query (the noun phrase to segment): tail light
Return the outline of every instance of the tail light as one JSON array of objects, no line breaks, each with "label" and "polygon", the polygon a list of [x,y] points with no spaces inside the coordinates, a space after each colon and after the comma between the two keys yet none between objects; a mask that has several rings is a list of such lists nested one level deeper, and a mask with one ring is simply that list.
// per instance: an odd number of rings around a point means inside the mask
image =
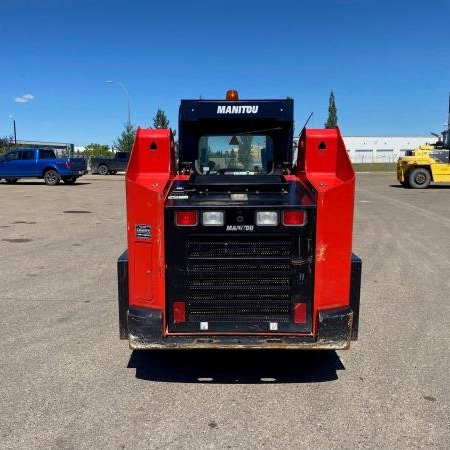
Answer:
[{"label": "tail light", "polygon": [[294,307],[294,323],[306,323],[306,303],[296,303]]},{"label": "tail light", "polygon": [[283,212],[283,225],[288,226],[301,226],[305,224],[306,219],[306,215],[304,211],[300,210],[288,210]]},{"label": "tail light", "polygon": [[197,211],[176,211],[176,225],[179,226],[196,226],[198,222],[198,216]]},{"label": "tail light", "polygon": [[181,301],[177,301],[173,303],[173,319],[174,323],[182,323],[186,322],[186,306],[185,302]]},{"label": "tail light", "polygon": [[71,169],[72,168],[72,164],[70,160],[68,159],[65,163],[65,165],[67,169]]}]

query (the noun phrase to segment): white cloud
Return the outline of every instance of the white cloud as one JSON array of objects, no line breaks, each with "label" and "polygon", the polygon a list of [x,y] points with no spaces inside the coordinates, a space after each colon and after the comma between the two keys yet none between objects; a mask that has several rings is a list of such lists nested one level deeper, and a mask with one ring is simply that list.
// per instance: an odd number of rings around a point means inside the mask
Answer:
[{"label": "white cloud", "polygon": [[30,94],[24,94],[24,95],[17,97],[14,98],[14,101],[17,103],[26,103],[29,101],[34,99],[34,95]]}]

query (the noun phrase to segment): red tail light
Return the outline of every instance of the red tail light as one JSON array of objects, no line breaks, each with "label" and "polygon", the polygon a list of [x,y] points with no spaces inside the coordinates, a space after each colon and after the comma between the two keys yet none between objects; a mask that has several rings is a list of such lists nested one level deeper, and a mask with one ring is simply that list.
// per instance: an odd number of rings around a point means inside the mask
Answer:
[{"label": "red tail light", "polygon": [[186,313],[185,302],[181,301],[177,301],[173,303],[173,319],[174,323],[182,323],[186,322]]},{"label": "red tail light", "polygon": [[71,169],[72,167],[72,162],[71,164],[70,160],[67,160],[65,164],[65,165],[67,169]]},{"label": "red tail light", "polygon": [[177,211],[176,214],[176,225],[181,226],[193,226],[197,225],[198,221],[198,218],[197,211]]},{"label": "red tail light", "polygon": [[304,211],[300,210],[290,210],[288,211],[284,211],[283,214],[283,225],[288,226],[301,226],[305,224],[305,222],[306,216]]},{"label": "red tail light", "polygon": [[296,303],[294,307],[294,323],[306,323],[306,303]]}]

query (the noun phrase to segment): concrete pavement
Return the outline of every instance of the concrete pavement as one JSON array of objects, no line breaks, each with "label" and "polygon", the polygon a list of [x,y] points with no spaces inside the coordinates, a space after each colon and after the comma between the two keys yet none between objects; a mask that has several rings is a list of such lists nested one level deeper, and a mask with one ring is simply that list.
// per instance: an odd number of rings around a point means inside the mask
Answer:
[{"label": "concrete pavement", "polygon": [[449,390],[450,346],[450,186],[440,186],[422,191],[399,188],[394,174],[358,174],[353,250],[363,259],[362,299],[359,340],[344,352],[188,352],[132,353],[118,337],[116,279],[116,259],[126,246],[124,176],[85,176],[74,186],[47,187],[39,180],[9,185],[0,183],[0,400],[0,448],[56,448],[60,449],[123,448],[217,449],[228,448],[450,448],[450,394]]}]

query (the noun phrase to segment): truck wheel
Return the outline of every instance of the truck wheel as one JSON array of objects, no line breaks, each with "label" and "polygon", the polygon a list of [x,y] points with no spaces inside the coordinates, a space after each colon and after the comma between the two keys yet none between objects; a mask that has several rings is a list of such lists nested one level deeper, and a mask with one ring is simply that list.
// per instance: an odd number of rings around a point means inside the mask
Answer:
[{"label": "truck wheel", "polygon": [[431,181],[431,177],[430,173],[427,169],[423,168],[417,168],[412,170],[408,178],[409,183],[410,187],[417,189],[424,189],[428,187]]},{"label": "truck wheel", "polygon": [[13,184],[17,182],[18,180],[18,178],[5,178],[6,183],[11,184]]},{"label": "truck wheel", "polygon": [[102,164],[100,165],[99,165],[97,170],[100,175],[107,175],[109,171],[108,167],[106,165]]},{"label": "truck wheel", "polygon": [[77,179],[77,177],[64,177],[63,180],[64,183],[70,185],[76,184],[75,183]]},{"label": "truck wheel", "polygon": [[60,181],[60,177],[56,170],[50,169],[51,170],[47,170],[44,174],[44,178],[45,184],[52,186],[57,185]]}]

